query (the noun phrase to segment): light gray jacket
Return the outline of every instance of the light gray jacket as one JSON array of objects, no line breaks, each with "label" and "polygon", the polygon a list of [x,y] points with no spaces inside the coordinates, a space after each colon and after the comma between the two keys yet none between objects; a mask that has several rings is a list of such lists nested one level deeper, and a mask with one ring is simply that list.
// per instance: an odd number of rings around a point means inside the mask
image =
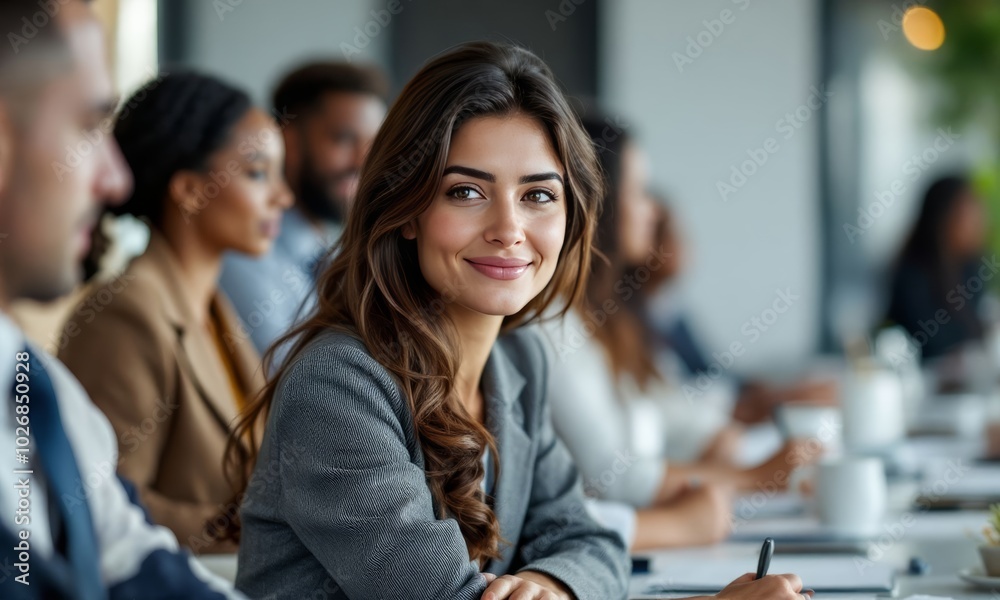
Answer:
[{"label": "light gray jacket", "polygon": [[[281,377],[266,429],[262,451],[242,509],[243,537],[240,548],[237,587],[253,598],[384,600],[409,599],[479,599],[487,584],[469,555],[456,520],[436,518],[436,507],[426,483],[423,458],[409,409],[394,378],[352,336],[331,332],[314,340]],[[542,345],[529,331],[518,331],[500,339],[492,350],[481,381],[487,405],[487,425],[497,441],[500,466],[493,506],[506,541],[501,559],[488,562],[485,570],[498,575],[528,569],[545,573],[565,583],[579,599],[612,600],[626,597],[627,555],[619,537],[595,524],[585,512],[579,474],[552,429],[545,397],[547,371]]]}]

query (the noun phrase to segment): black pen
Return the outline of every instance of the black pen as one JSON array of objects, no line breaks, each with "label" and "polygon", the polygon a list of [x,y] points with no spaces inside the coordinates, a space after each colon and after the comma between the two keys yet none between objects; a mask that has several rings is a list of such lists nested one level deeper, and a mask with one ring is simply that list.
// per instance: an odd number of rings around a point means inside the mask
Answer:
[{"label": "black pen", "polygon": [[755,580],[763,578],[767,574],[772,556],[774,552],[775,544],[773,538],[769,537],[764,540],[764,542],[760,553]]}]

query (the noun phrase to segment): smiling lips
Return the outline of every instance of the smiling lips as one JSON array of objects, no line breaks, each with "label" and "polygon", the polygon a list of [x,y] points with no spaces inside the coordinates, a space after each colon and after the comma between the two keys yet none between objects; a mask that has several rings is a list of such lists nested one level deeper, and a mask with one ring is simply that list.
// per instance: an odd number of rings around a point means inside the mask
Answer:
[{"label": "smiling lips", "polygon": [[499,280],[513,280],[518,278],[524,274],[533,263],[529,260],[514,258],[490,257],[475,257],[477,258],[465,259],[472,267],[484,275],[491,278]]}]

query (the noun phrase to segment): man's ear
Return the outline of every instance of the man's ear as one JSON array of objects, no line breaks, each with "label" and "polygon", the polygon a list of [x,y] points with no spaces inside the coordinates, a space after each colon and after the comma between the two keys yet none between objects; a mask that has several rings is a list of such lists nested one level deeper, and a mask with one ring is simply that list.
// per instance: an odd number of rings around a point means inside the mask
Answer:
[{"label": "man's ear", "polygon": [[283,169],[286,179],[291,178],[298,178],[301,169],[303,136],[297,123],[287,123],[283,124],[279,123],[284,144],[285,155]]},{"label": "man's ear", "polygon": [[0,199],[9,186],[13,167],[13,163],[15,144],[15,132],[9,108],[4,100],[0,98]]},{"label": "man's ear", "polygon": [[168,202],[176,205],[184,218],[185,223],[189,222],[191,218],[203,210],[207,205],[208,201],[203,192],[201,175],[195,171],[185,170],[179,170],[171,178],[168,185]]}]

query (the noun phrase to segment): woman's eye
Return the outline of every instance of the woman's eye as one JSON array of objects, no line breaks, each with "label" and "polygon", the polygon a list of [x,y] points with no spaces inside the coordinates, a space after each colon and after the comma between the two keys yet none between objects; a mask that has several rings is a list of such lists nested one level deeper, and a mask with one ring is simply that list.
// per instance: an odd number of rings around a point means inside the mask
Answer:
[{"label": "woman's eye", "polygon": [[554,194],[546,190],[531,190],[525,196],[526,200],[539,204],[543,204],[553,202],[557,199]]},{"label": "woman's eye", "polygon": [[483,198],[483,196],[474,188],[466,186],[458,186],[450,190],[447,195],[453,198],[461,200],[466,200]]},{"label": "woman's eye", "polygon": [[262,169],[249,169],[246,173],[249,178],[256,180],[267,180],[267,174],[266,170]]}]

